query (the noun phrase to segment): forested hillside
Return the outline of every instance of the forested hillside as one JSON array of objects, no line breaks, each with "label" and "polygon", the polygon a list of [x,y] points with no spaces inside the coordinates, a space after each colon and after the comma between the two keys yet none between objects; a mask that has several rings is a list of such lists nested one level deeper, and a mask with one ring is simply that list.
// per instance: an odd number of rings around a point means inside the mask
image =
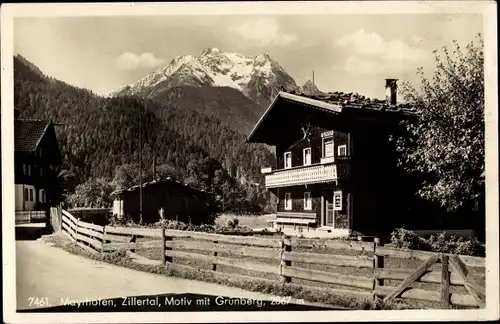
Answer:
[{"label": "forested hillside", "polygon": [[102,98],[85,89],[80,89],[41,74],[22,59],[15,57],[15,106],[19,111],[19,118],[29,118],[50,119],[63,125],[56,127],[64,161],[60,173],[61,182],[66,190],[67,202],[77,205],[106,205],[110,203],[108,194],[112,189],[138,184],[139,147],[142,141],[143,181],[153,180],[153,163],[157,176],[173,176],[184,182],[212,192],[223,197],[225,208],[247,208],[254,211],[264,208],[268,200],[268,194],[262,191],[263,181],[259,171],[260,167],[272,163],[272,154],[263,146],[244,143],[244,136],[225,126],[216,118],[203,115],[193,110],[183,111],[173,105],[163,104],[145,99],[127,97],[117,98]]},{"label": "forested hillside", "polygon": [[213,117],[223,125],[244,135],[248,135],[265,110],[265,109],[246,97],[238,90],[227,87],[217,87],[203,86],[199,87],[187,86],[178,86],[170,88],[162,88],[153,92],[148,97],[159,103],[168,105],[184,111],[194,111],[206,116]]}]

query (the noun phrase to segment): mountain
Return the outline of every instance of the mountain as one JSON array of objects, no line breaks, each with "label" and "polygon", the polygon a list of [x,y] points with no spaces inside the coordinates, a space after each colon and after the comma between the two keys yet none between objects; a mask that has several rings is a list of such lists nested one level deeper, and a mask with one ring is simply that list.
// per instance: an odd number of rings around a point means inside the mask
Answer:
[{"label": "mountain", "polygon": [[300,93],[305,95],[308,96],[317,96],[324,95],[325,93],[319,90],[317,86],[310,80],[308,80],[301,86],[297,87],[296,92],[296,93]]},{"label": "mountain", "polygon": [[41,80],[46,78],[46,77],[42,71],[35,65],[29,61],[20,54],[15,55],[14,66],[14,73],[20,73],[24,74],[25,77],[29,77],[33,80]]},{"label": "mountain", "polygon": [[218,119],[225,125],[237,131],[243,135],[247,135],[252,129],[257,122],[264,111],[264,108],[258,105],[234,88],[224,87],[217,87],[203,86],[199,87],[189,86],[176,86],[163,89],[156,92],[153,100],[160,103],[164,103],[174,107],[180,110],[192,110],[204,115]]},{"label": "mountain", "polygon": [[77,190],[78,186],[90,183],[119,183],[124,187],[137,184],[137,163],[141,153],[144,172],[144,181],[152,180],[152,165],[183,182],[211,192],[223,191],[219,194],[233,202],[225,201],[225,206],[237,206],[259,210],[264,209],[269,194],[252,184],[264,182],[259,170],[262,165],[272,165],[274,157],[263,145],[245,143],[245,136],[224,125],[216,118],[191,110],[179,109],[174,105],[136,97],[103,98],[86,89],[77,88],[59,80],[39,74],[39,69],[14,56],[14,104],[19,113],[19,118],[34,119],[50,119],[61,126],[56,128],[63,159],[61,172],[64,176],[65,189],[70,197],[86,191]]},{"label": "mountain", "polygon": [[268,54],[260,54],[256,56],[247,56],[237,53],[221,52],[217,47],[204,50],[200,56],[185,55],[174,58],[170,64],[143,78],[134,84],[125,86],[112,93],[112,96],[123,95],[137,95],[147,98],[154,98],[158,91],[177,86],[187,86],[200,87],[204,86],[219,87],[228,87],[238,90],[250,99],[258,103],[265,100],[268,104],[280,88],[294,89],[296,84],[293,78],[275,61]]},{"label": "mountain", "polygon": [[181,109],[191,109],[218,118],[224,123],[233,127],[239,131],[246,134],[251,130],[269,104],[281,89],[293,90],[297,87],[296,82],[282,67],[267,54],[262,54],[255,56],[246,56],[241,54],[222,52],[216,48],[205,49],[200,56],[187,55],[176,57],[166,66],[130,85],[125,86],[112,93],[111,97],[124,96],[137,96],[162,102],[173,99],[175,104]]}]

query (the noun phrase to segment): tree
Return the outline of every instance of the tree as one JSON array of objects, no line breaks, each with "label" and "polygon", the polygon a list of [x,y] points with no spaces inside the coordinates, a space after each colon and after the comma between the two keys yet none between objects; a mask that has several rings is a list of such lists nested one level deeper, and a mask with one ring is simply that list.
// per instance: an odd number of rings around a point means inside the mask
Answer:
[{"label": "tree", "polygon": [[117,190],[127,189],[135,185],[139,185],[139,168],[138,164],[134,163],[124,164],[116,167],[113,178],[112,183]]},{"label": "tree", "polygon": [[112,202],[111,198],[111,194],[114,188],[106,179],[102,178],[91,178],[84,183],[80,184],[76,187],[75,192],[68,197],[68,202],[71,206],[76,207],[84,207],[103,208],[110,207]]},{"label": "tree", "polygon": [[156,173],[154,176],[155,179],[159,178],[163,179],[169,177],[177,180],[182,177],[181,176],[179,172],[172,165],[168,164],[163,164],[156,167]]},{"label": "tree", "polygon": [[418,193],[424,199],[437,202],[450,211],[456,211],[470,202],[484,199],[485,140],[484,133],[484,76],[483,41],[480,34],[468,44],[464,53],[458,43],[454,41],[453,52],[443,46],[442,53],[435,51],[435,70],[432,79],[428,79],[420,68],[418,72],[421,78],[421,86],[419,90],[409,83],[402,84],[402,94],[405,100],[416,108],[417,122],[404,122],[407,134],[398,138],[397,145],[401,154],[400,163],[408,172],[420,174],[425,179]]}]

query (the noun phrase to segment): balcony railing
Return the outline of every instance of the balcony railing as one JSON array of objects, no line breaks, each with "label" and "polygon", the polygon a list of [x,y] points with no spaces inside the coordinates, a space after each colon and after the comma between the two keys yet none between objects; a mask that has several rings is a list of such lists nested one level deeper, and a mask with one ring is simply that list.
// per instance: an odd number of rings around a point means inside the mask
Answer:
[{"label": "balcony railing", "polygon": [[328,164],[323,163],[314,165],[304,166],[288,169],[276,170],[265,175],[265,183],[267,188],[298,185],[320,183],[333,181],[337,179],[337,172],[336,165],[332,163]]}]

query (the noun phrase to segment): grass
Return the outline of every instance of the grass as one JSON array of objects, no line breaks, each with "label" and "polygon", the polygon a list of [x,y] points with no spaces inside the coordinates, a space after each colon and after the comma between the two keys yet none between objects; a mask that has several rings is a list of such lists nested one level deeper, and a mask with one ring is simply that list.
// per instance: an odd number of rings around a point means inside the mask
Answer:
[{"label": "grass", "polygon": [[[343,308],[363,310],[374,309],[403,309],[408,308],[406,304],[398,301],[387,303],[379,301],[374,301],[368,298],[335,295],[327,291],[320,291],[302,286],[294,283],[286,284],[264,278],[255,278],[249,277],[242,279],[242,276],[235,277],[228,273],[222,273],[223,268],[218,268],[221,272],[213,272],[200,268],[196,269],[183,267],[175,264],[169,265],[146,265],[134,263],[124,250],[103,254],[92,254],[82,249],[62,235],[55,235],[45,238],[45,241],[52,243],[56,246],[74,254],[120,266],[150,273],[207,282],[215,283],[276,296],[290,296],[297,299],[302,299],[309,302],[321,303]],[[196,264],[192,264],[189,266],[196,266]]]},{"label": "grass", "polygon": [[260,215],[244,215],[226,214],[222,214],[216,218],[215,223],[218,225],[227,225],[228,221],[235,219],[238,219],[240,226],[247,227],[253,229],[261,228],[265,228],[268,226],[268,222],[277,218],[274,214]]}]

